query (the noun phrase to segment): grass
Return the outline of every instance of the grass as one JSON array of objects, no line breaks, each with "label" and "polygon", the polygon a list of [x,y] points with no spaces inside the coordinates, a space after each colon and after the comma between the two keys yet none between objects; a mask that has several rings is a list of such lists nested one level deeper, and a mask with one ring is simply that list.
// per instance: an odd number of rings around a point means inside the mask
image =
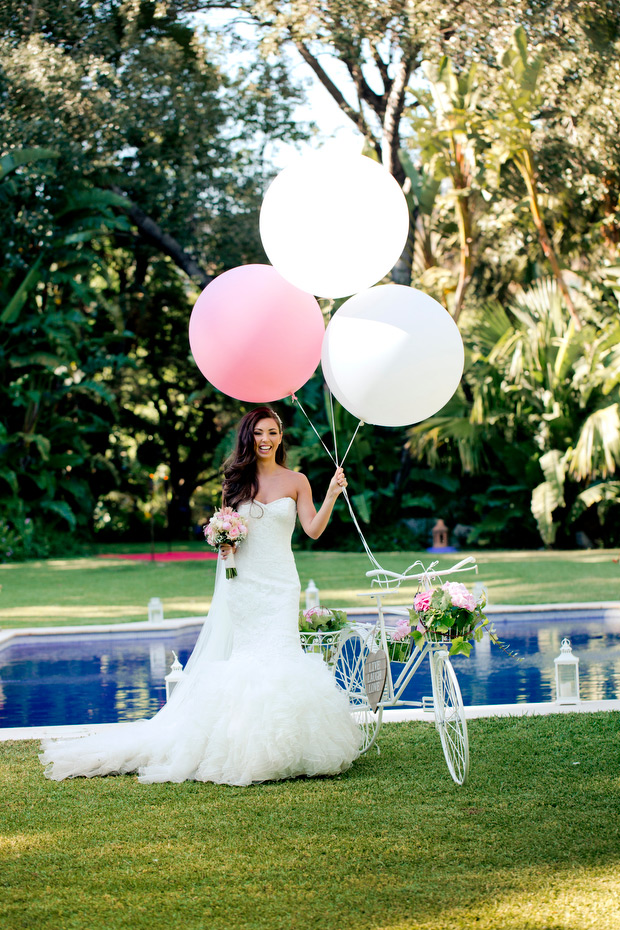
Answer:
[{"label": "grass", "polygon": [[[215,568],[214,562],[137,562],[92,558],[72,558],[0,565],[0,626],[9,627],[120,622],[145,619],[148,600],[153,596],[162,597],[166,616],[188,616],[205,614],[209,607]],[[620,563],[613,563],[619,551],[590,550],[586,551],[556,551],[478,552],[479,574],[459,575],[460,581],[480,580],[488,586],[491,604],[528,604],[618,600]],[[371,602],[356,595],[369,587],[365,574],[370,565],[364,554],[302,551],[295,554],[303,588],[312,577],[320,588],[322,602],[332,606],[363,606]],[[427,565],[435,556],[417,552],[378,553],[379,563],[394,571],[402,570],[419,558]],[[440,567],[447,567],[467,553],[439,558]],[[407,595],[403,592],[393,603],[406,601]]]},{"label": "grass", "polygon": [[381,755],[371,752],[340,777],[271,783],[244,789],[194,783],[142,786],[131,776],[54,783],[44,780],[33,742],[0,743],[0,896],[0,930],[127,930],[156,930],[181,927],[191,930],[472,930],[617,930],[620,921],[620,783],[618,772],[620,717],[617,713],[477,720],[470,722],[472,771],[469,783],[460,789],[449,779],[435,730],[429,723],[390,724],[380,733]]}]

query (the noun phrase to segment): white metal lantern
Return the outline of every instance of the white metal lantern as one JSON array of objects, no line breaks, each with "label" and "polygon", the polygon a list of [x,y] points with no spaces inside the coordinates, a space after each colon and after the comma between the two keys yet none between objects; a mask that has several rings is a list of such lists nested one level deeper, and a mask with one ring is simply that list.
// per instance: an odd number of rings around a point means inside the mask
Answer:
[{"label": "white metal lantern", "polygon": [[580,702],[579,691],[579,658],[572,654],[570,639],[564,638],[561,645],[560,655],[555,658],[556,688],[556,704],[576,704]]},{"label": "white metal lantern", "polygon": [[164,621],[163,603],[161,599],[157,597],[153,597],[149,599],[148,608],[148,622],[153,623],[160,623]]},{"label": "white metal lantern", "polygon": [[166,690],[166,700],[169,700],[175,687],[183,678],[185,673],[181,664],[175,652],[173,651],[174,660],[169,673],[165,678]]},{"label": "white metal lantern", "polygon": [[320,592],[314,581],[311,578],[305,592],[306,609],[320,606]]}]

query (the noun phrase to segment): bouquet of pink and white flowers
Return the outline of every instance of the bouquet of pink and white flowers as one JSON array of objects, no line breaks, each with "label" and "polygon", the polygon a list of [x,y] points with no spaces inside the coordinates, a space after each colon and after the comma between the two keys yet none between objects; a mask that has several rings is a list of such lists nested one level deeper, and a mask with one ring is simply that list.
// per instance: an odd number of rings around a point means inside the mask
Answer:
[{"label": "bouquet of pink and white flowers", "polygon": [[[248,528],[240,514],[229,507],[223,507],[215,513],[204,528],[204,534],[209,544],[215,548],[219,548],[224,545],[229,545],[233,548],[247,537]],[[234,559],[234,551],[231,551],[226,561],[226,578],[230,579],[238,575]]]},{"label": "bouquet of pink and white flowers", "polygon": [[392,633],[392,641],[397,644],[394,651],[403,651],[407,641],[412,645],[421,646],[425,640],[438,641],[451,641],[450,655],[461,653],[469,656],[472,648],[471,640],[480,641],[485,630],[494,644],[504,647],[484,613],[486,602],[484,592],[477,596],[469,591],[465,585],[457,582],[446,582],[442,586],[416,594],[413,605],[409,610],[410,620],[401,619]]}]

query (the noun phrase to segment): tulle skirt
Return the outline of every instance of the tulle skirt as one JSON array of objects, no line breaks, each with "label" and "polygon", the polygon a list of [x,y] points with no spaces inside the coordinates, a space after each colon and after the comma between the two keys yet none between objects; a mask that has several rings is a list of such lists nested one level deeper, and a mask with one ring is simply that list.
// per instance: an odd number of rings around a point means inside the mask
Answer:
[{"label": "tulle skirt", "polygon": [[289,655],[234,655],[226,661],[212,662],[177,688],[170,702],[153,719],[124,724],[87,737],[43,741],[40,758],[50,779],[57,780],[78,776],[88,777],[136,772],[141,783],[195,780],[242,786],[298,776],[335,775],[347,769],[359,754],[360,731],[351,716],[347,698],[337,685],[320,656],[306,655],[300,650]]}]

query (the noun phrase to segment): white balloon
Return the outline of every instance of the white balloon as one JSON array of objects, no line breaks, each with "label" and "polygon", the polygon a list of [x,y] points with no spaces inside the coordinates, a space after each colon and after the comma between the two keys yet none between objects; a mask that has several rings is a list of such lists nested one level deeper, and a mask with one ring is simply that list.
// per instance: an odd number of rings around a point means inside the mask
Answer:
[{"label": "white balloon", "polygon": [[464,350],[459,330],[449,313],[435,300],[421,291],[400,285],[385,285],[375,287],[353,296],[336,311],[327,328],[322,348],[322,364],[325,380],[336,399],[357,418],[371,424],[394,427],[416,423],[434,414],[446,404],[458,387],[464,367]]},{"label": "white balloon", "polygon": [[409,213],[405,197],[398,183],[381,164],[365,156],[344,154],[331,151],[308,154],[287,167],[276,177],[265,194],[260,215],[260,232],[264,248],[271,263],[283,277],[300,289],[321,297],[341,297],[356,293],[375,284],[395,266],[406,244],[409,228]]}]

